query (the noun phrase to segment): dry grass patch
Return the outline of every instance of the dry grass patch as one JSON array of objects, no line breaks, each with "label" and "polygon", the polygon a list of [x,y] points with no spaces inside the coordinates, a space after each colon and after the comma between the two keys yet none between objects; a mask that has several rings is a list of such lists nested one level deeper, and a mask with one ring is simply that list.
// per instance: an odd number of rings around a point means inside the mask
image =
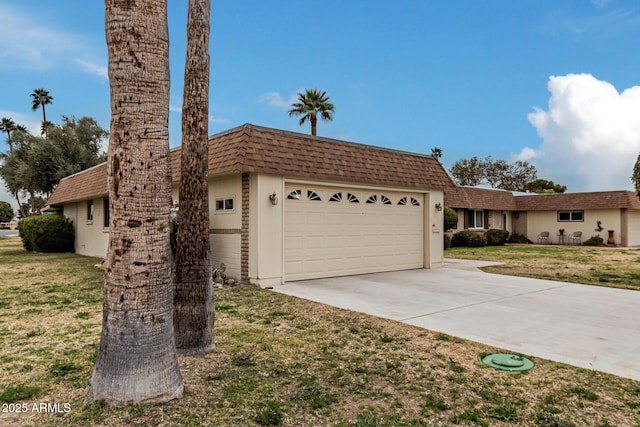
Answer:
[{"label": "dry grass patch", "polygon": [[640,249],[621,249],[590,247],[548,246],[544,247],[536,246],[507,245],[476,248],[452,248],[445,251],[445,257],[454,258],[493,261],[504,263],[500,265],[481,268],[486,272],[537,278],[627,289],[640,290]]},{"label": "dry grass patch", "polygon": [[[271,425],[294,426],[434,426],[455,425],[504,426],[640,426],[640,382],[535,358],[536,367],[528,373],[499,372],[480,363],[481,357],[498,349],[388,320],[337,309],[250,286],[228,288],[216,292],[216,351],[204,357],[179,359],[186,387],[183,399],[166,405],[131,405],[119,408],[83,404],[99,339],[102,272],[92,267],[97,260],[69,255],[63,258],[68,273],[58,274],[61,259],[16,252],[14,263],[32,266],[30,279],[4,268],[10,263],[0,262],[0,293],[9,306],[0,309],[0,328],[3,345],[0,351],[0,393],[7,399],[16,398],[17,403],[48,402],[71,403],[71,412],[54,414],[0,414],[0,425],[55,426],[99,425],[118,426],[248,426]],[[0,240],[0,258],[17,244],[13,241]],[[33,300],[39,312],[29,312]],[[50,286],[63,286],[63,292]]]}]

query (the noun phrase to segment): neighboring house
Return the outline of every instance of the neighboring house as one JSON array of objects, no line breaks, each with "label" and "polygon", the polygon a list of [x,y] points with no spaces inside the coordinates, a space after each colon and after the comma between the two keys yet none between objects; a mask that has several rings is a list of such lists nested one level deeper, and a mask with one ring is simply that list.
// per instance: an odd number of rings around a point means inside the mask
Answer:
[{"label": "neighboring house", "polygon": [[[447,192],[445,196],[445,205],[457,210],[460,219],[458,228],[485,230],[491,228],[503,228],[515,233],[524,235],[535,242],[540,233],[549,231],[551,243],[568,243],[568,236],[577,231],[582,232],[582,241],[599,234],[606,243],[612,235],[614,244],[624,246],[640,246],[640,200],[634,191],[610,191],[581,193],[535,194],[513,193],[502,190],[467,187],[457,187],[456,191]],[[564,229],[564,238],[560,237],[559,229]],[[472,222],[471,216],[476,216]]]},{"label": "neighboring house", "polygon": [[458,215],[458,227],[453,231],[462,229],[481,230],[485,230],[493,228],[512,230],[512,218],[511,214],[516,208],[514,197],[512,193],[508,191],[475,187],[459,186],[453,191],[447,191],[445,194],[445,205],[455,210]]},{"label": "neighboring house", "polygon": [[[442,204],[444,190],[452,190],[456,187],[438,160],[433,157],[318,137],[246,124],[209,138],[209,198],[212,262],[214,266],[225,263],[227,274],[265,286],[280,284],[286,281],[394,270],[439,267],[443,262]],[[101,164],[61,180],[48,201],[50,208],[61,210],[63,214],[73,220],[76,230],[76,253],[103,257],[107,254],[109,225],[107,178],[106,164]],[[180,175],[180,150],[171,151],[174,187],[173,196],[177,202]]]}]

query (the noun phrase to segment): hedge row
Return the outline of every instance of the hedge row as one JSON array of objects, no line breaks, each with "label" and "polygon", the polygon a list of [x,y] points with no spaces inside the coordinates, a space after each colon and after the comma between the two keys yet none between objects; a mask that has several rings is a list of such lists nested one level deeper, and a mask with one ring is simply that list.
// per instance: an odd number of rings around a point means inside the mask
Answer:
[{"label": "hedge row", "polygon": [[452,247],[482,247],[487,245],[494,246],[504,245],[509,237],[509,233],[507,230],[497,229],[491,229],[483,233],[481,233],[469,230],[463,230],[454,234],[449,238],[446,234],[444,244],[445,248]]},{"label": "hedge row", "polygon": [[74,230],[72,221],[61,215],[34,215],[23,219],[18,223],[19,236],[21,237],[24,248],[29,251],[44,252],[74,252]]}]

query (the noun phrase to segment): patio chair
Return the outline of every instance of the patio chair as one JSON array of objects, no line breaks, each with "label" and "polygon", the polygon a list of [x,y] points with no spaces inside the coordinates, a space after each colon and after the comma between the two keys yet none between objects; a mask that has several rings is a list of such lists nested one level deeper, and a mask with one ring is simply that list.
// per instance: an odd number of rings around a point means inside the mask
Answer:
[{"label": "patio chair", "polygon": [[547,231],[544,231],[539,234],[537,238],[538,243],[545,244],[549,244],[549,234],[551,234]]},{"label": "patio chair", "polygon": [[576,231],[571,234],[570,234],[568,238],[569,240],[569,244],[574,244],[579,245],[581,244],[582,232],[580,231]]}]

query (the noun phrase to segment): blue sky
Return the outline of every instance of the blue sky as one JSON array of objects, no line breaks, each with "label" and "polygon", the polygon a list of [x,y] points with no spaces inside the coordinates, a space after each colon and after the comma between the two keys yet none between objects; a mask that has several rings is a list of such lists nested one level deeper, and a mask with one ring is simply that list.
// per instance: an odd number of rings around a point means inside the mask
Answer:
[{"label": "blue sky", "polygon": [[[334,122],[318,124],[318,135],[428,154],[432,147],[442,147],[445,168],[460,158],[475,156],[510,160],[525,159],[537,166],[539,176],[568,186],[570,191],[631,189],[629,177],[640,146],[640,57],[637,53],[637,42],[640,38],[640,6],[636,0],[396,0],[329,0],[319,3],[303,3],[298,0],[212,0],[210,134],[246,123],[308,133],[308,126],[299,127],[296,118],[288,118],[287,109],[298,91],[308,87],[325,90],[336,107]],[[108,130],[110,113],[103,3],[98,1],[65,0],[63,9],[57,2],[0,0],[0,82],[0,115],[37,130],[42,112],[31,112],[29,93],[43,86],[55,99],[46,111],[49,119],[59,123],[61,115],[93,117]],[[172,1],[169,8],[171,79],[170,145],[180,145],[180,114],[185,47],[186,1]],[[6,151],[5,137],[0,137],[0,151]],[[3,188],[0,200],[8,200]]]}]

